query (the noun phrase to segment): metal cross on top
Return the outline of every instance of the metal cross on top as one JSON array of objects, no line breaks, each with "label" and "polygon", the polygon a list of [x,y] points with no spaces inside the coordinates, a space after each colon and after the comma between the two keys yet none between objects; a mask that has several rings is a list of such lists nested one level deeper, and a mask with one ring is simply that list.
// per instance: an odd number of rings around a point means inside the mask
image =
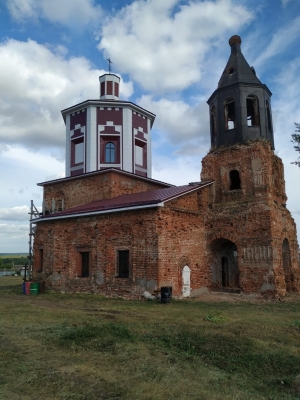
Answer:
[{"label": "metal cross on top", "polygon": [[111,58],[107,59],[108,63],[108,68],[110,74],[111,72],[111,67],[112,61],[109,59]]}]

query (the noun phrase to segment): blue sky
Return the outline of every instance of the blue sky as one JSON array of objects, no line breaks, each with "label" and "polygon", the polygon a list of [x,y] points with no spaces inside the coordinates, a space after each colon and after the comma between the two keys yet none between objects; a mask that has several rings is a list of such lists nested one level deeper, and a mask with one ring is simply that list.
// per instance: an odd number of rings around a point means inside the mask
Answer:
[{"label": "blue sky", "polygon": [[299,52],[300,22],[300,0],[208,0],[204,1],[156,0],[0,0],[0,181],[1,185],[0,208],[0,252],[26,252],[28,248],[28,213],[31,198],[38,207],[42,202],[42,192],[36,183],[64,176],[64,152],[65,128],[60,111],[81,101],[98,97],[99,76],[107,71],[107,58],[111,57],[113,72],[121,76],[121,98],[136,103],[157,115],[153,130],[153,178],[179,185],[199,180],[202,158],[210,148],[207,100],[216,87],[230,53],[228,39],[235,34],[241,35],[243,53],[250,65],[254,66],[261,81],[267,85],[273,94],[272,103],[276,153],[283,159],[289,208],[300,230],[300,169],[290,163],[298,157],[291,142],[291,135],[294,131],[294,122],[300,122],[300,57]]}]

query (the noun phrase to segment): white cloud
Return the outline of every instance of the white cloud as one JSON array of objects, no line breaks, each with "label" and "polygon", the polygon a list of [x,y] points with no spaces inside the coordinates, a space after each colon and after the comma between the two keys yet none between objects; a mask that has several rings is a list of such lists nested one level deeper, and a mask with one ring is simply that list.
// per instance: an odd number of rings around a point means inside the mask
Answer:
[{"label": "white cloud", "polygon": [[1,144],[0,142],[0,155],[5,152],[8,151],[8,146],[4,144]]},{"label": "white cloud", "polygon": [[44,0],[7,0],[7,7],[12,17],[18,21],[35,20],[42,18],[54,23],[58,23],[79,29],[80,27],[96,24],[103,15],[103,13],[100,6],[96,5],[93,0]]},{"label": "white cloud", "polygon": [[7,253],[28,252],[28,244],[27,244],[29,237],[29,224],[25,225],[20,225],[14,224],[10,225],[6,224],[0,224],[0,253]]},{"label": "white cloud", "polygon": [[102,37],[98,47],[111,57],[118,70],[129,74],[145,88],[160,93],[167,90],[178,90],[186,88],[199,81],[201,77],[201,70],[200,65],[208,51],[212,51],[214,43],[225,34],[231,34],[253,19],[253,13],[243,5],[238,5],[231,0],[203,1],[189,1],[185,6],[178,0],[148,0],[146,1],[135,1],[118,12],[112,17],[107,18],[103,24],[101,33]]},{"label": "white cloud", "polygon": [[27,221],[29,220],[29,216],[28,214],[30,210],[28,206],[16,206],[18,207],[6,208],[0,208],[0,220],[13,221],[22,221],[26,220]]},{"label": "white cloud", "polygon": [[208,107],[205,101],[200,101],[199,104],[193,107],[183,101],[173,101],[163,98],[162,98],[157,101],[153,100],[151,96],[147,95],[143,95],[137,102],[144,108],[150,110],[157,115],[155,122],[154,129],[157,129],[163,132],[164,139],[174,144],[187,145],[191,140],[196,139],[207,142],[209,141],[209,128]]},{"label": "white cloud", "polygon": [[[3,144],[22,144],[31,148],[36,148],[48,146],[64,146],[65,140],[65,129],[63,120],[60,113],[61,110],[85,100],[99,98],[99,75],[104,74],[104,70],[93,70],[89,61],[82,57],[66,58],[61,46],[52,51],[48,48],[31,40],[24,42],[12,40],[0,43],[0,139]],[[132,82],[125,83],[121,80],[121,96],[125,99],[133,93]]]},{"label": "white cloud", "polygon": [[185,185],[191,182],[200,181],[201,159],[201,155],[190,157],[191,156],[172,157],[153,157],[153,178],[158,180],[176,185]]}]

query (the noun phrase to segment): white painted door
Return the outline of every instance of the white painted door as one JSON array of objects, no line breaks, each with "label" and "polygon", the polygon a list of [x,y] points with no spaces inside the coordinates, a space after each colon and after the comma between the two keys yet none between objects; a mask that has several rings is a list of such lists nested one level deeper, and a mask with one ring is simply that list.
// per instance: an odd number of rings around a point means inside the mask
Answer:
[{"label": "white painted door", "polygon": [[182,280],[183,286],[182,291],[183,297],[189,297],[190,295],[190,268],[186,265],[185,265],[182,271]]}]

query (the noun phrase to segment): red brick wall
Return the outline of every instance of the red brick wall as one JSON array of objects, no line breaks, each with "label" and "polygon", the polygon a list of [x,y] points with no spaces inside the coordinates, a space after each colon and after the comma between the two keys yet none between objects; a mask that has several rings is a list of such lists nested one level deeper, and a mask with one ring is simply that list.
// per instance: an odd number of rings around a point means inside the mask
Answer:
[{"label": "red brick wall", "polygon": [[205,240],[204,215],[201,215],[197,212],[190,212],[176,211],[169,206],[160,210],[160,217],[157,223],[158,243],[159,255],[158,253],[159,282],[159,286],[172,286],[174,295],[182,296],[182,268],[187,264],[191,270],[191,284],[192,294],[197,292],[197,290],[210,285],[207,261],[206,263]]},{"label": "red brick wall", "polygon": [[[35,275],[40,276],[47,280],[48,285],[61,290],[73,290],[84,291],[99,290],[105,293],[123,292],[129,294],[139,293],[147,289],[151,291],[157,289],[158,279],[157,265],[158,261],[158,242],[155,224],[157,213],[155,209],[151,210],[104,215],[95,217],[44,222],[38,224],[34,245],[35,254],[38,254],[38,249],[43,247],[44,262],[42,275],[36,272]],[[130,250],[130,279],[116,278],[117,256],[117,250]],[[78,266],[81,251],[90,251],[90,276],[86,278],[78,277]],[[38,256],[34,261],[34,270],[39,271]]]},{"label": "red brick wall", "polygon": [[153,182],[147,182],[134,177],[127,176],[113,172],[106,172],[108,173],[95,174],[89,177],[81,176],[76,179],[45,185],[44,190],[44,200],[50,209],[53,199],[55,200],[55,204],[61,204],[63,198],[64,202],[64,210],[98,200],[110,198],[125,194],[135,193],[164,188],[164,185]]},{"label": "red brick wall", "polygon": [[[172,286],[174,295],[180,296],[182,292],[182,267],[187,264],[191,269],[191,287],[195,290],[209,285],[207,265],[205,261],[205,238],[204,213],[199,212],[198,194],[197,192],[184,196],[186,201],[180,198],[166,204],[164,208],[151,209],[132,212],[126,212],[83,218],[44,222],[38,224],[34,243],[36,255],[39,248],[43,248],[44,262],[42,277],[47,278],[48,285],[65,290],[98,290],[107,293],[137,294],[144,290],[154,291],[167,284]],[[117,250],[130,250],[131,279],[122,279],[116,277]],[[78,267],[81,251],[90,251],[91,274],[89,278],[78,278]],[[40,269],[37,256],[34,265],[35,272]],[[209,192],[209,188],[200,190]],[[184,204],[190,209],[184,210]]]},{"label": "red brick wall", "polygon": [[[296,229],[294,221],[285,206],[286,201],[285,186],[282,161],[274,155],[268,142],[255,142],[248,145],[238,145],[227,148],[219,149],[207,155],[202,161],[202,179],[215,178],[214,191],[212,191],[210,207],[206,218],[208,258],[208,263],[213,266],[216,261],[216,251],[210,251],[210,245],[214,240],[222,238],[231,241],[237,246],[239,270],[239,280],[241,289],[246,292],[276,292],[281,295],[285,293],[287,286],[282,267],[282,254],[281,250],[283,239],[288,238],[291,249],[291,268],[292,282],[288,290],[299,290],[300,286],[296,252],[297,246]],[[229,171],[234,169],[238,170],[241,178],[241,190],[229,190]]]}]

